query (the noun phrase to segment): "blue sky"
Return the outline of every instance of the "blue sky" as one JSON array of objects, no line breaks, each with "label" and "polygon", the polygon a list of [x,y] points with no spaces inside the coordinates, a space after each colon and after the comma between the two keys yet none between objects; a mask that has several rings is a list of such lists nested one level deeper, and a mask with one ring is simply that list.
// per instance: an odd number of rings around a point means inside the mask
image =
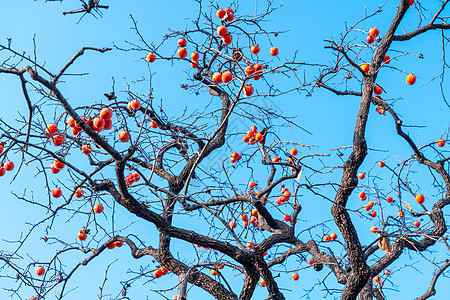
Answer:
[{"label": "blue sky", "polygon": [[[193,1],[168,0],[164,1],[109,1],[110,8],[99,19],[87,14],[77,25],[79,15],[63,16],[61,12],[76,7],[75,1],[53,2],[23,0],[8,1],[0,6],[5,13],[0,20],[0,40],[3,45],[12,37],[12,49],[33,55],[33,37],[36,42],[37,60],[55,73],[83,46],[100,47],[127,47],[127,42],[138,43],[130,15],[135,19],[146,41],[158,44],[168,29],[182,30],[192,25],[189,19],[195,17],[198,5]],[[443,101],[439,91],[438,80],[430,81],[442,71],[440,32],[431,32],[407,42],[395,42],[388,53],[393,57],[400,51],[425,55],[423,60],[414,55],[401,56],[391,62],[392,68],[384,68],[379,74],[377,82],[387,91],[386,98],[396,99],[395,108],[406,124],[420,125],[424,128],[411,128],[405,129],[420,146],[431,143],[446,133],[450,111]],[[327,64],[334,59],[330,50],[324,49],[326,39],[338,39],[345,28],[375,10],[382,1],[348,1],[342,2],[291,1],[274,1],[275,6],[282,4],[265,25],[268,30],[287,31],[271,40],[280,50],[280,56],[269,63],[278,63],[290,58],[297,52],[298,61]],[[313,151],[327,155],[333,148],[351,145],[354,125],[360,101],[359,97],[340,97],[323,90],[316,90],[312,97],[296,93],[266,101],[267,105],[276,105],[281,113],[295,117],[295,123],[313,134],[295,128],[289,129],[278,124],[277,130],[284,139],[294,142],[320,146]],[[114,80],[117,95],[125,97],[126,83],[148,77],[148,65],[142,59],[147,52],[126,52],[115,50],[102,54],[87,51],[70,69],[70,73],[90,73],[86,76],[66,76],[58,86],[73,106],[89,105],[95,102],[105,101],[103,93],[110,91]],[[22,196],[26,182],[26,197],[46,198],[43,182],[34,167],[22,170],[17,180],[10,184],[11,174],[0,179],[0,189],[4,191],[1,201],[0,224],[2,231],[0,249],[14,249],[8,241],[17,240],[21,234],[15,229],[21,228],[25,231],[46,213],[38,207],[29,205],[13,196],[12,192]],[[396,135],[392,117],[378,115],[372,107],[367,130],[367,142],[371,152],[360,169],[371,174],[370,185],[379,187],[385,195],[392,194],[389,184],[392,179],[389,172],[376,166],[377,160],[385,160],[388,166],[393,167],[412,154],[406,143]],[[104,277],[106,266],[118,259],[111,267],[106,287],[114,296],[120,292],[120,281],[133,276],[126,272],[138,270],[140,265],[153,266],[149,258],[133,260],[125,246],[97,258],[95,262],[78,270],[68,288],[67,299],[90,298],[98,293]],[[162,102],[167,115],[177,117],[185,107],[190,111],[201,108],[212,99],[205,93],[196,96],[179,88],[193,72],[187,65],[177,62],[173,63],[156,61],[151,67],[154,97]],[[391,267],[395,274],[385,286],[386,296],[408,299],[418,296],[427,289],[433,267],[428,263],[415,263],[419,257],[414,253],[407,253]],[[300,299],[309,288],[327,276],[328,268],[317,273],[292,257],[286,265],[276,268],[280,271],[279,286],[287,290],[286,299]],[[326,226],[321,228],[325,233],[338,232],[329,212],[330,203],[301,190],[303,210],[299,222],[302,229],[322,221]],[[0,79],[0,103],[7,103],[0,113],[2,119],[11,122],[26,110],[18,78],[1,74]],[[128,230],[137,231],[143,240],[155,246],[157,233],[152,225],[134,221],[131,215],[116,206],[115,226],[120,229],[132,224]],[[34,260],[45,261],[53,256],[58,247],[39,239],[45,234],[42,226],[26,245],[26,250]],[[357,28],[364,31],[376,25],[382,34],[386,31],[395,12],[397,1],[387,1],[382,13],[361,23]],[[76,239],[76,233],[85,220],[83,216],[73,217],[67,213],[59,217],[51,233],[56,236],[73,235],[73,243]],[[176,285],[177,277],[170,275],[158,281],[134,285],[129,294],[131,299],[140,299],[151,290],[171,288]],[[436,201],[429,176],[421,175],[428,170],[415,164],[414,170],[422,172],[411,177],[418,182],[415,188],[429,195],[427,201]],[[257,166],[262,171],[253,173],[241,165],[232,176],[244,189],[250,177],[256,181],[264,182],[266,169]],[[353,218],[363,243],[370,243],[375,236],[368,230],[375,222],[354,214]],[[400,27],[408,32],[418,25],[418,11],[410,10]],[[252,14],[255,9],[255,1],[244,1],[236,14]],[[445,278],[438,281],[436,299],[444,299],[450,288],[445,286]],[[174,241],[175,252],[182,256],[188,247],[194,256],[194,250],[184,242]],[[414,86],[407,86],[404,81],[405,72],[417,74],[418,80]],[[187,298],[207,299],[207,294],[194,287]],[[107,231],[111,230],[111,215],[106,214],[99,217]],[[323,297],[322,287],[316,286],[310,295],[311,300]],[[290,271],[301,268],[299,281],[293,282],[286,270]],[[265,289],[258,287],[253,299],[261,299],[267,296]],[[241,123],[236,120],[236,128],[242,132],[252,125],[247,121]],[[289,82],[274,76],[268,78],[283,87],[288,86]],[[356,209],[362,206],[356,194],[348,208]],[[67,268],[86,257],[67,257]],[[329,288],[340,288],[331,275],[326,281]],[[339,181],[340,171],[330,177],[310,179]],[[307,76],[311,79],[318,75],[317,69],[305,69]],[[19,296],[25,299],[34,294],[25,287]],[[145,93],[148,83],[136,83],[135,88]],[[228,143],[223,155],[242,144]],[[230,280],[238,285],[241,278],[230,272]],[[342,247],[336,241],[331,247],[340,255]],[[340,163],[334,152],[328,163]],[[320,241],[322,231],[314,231],[313,238]],[[12,295],[0,288],[0,295],[3,299]],[[218,0],[219,7],[227,7],[231,2]],[[446,249],[440,244],[432,249],[442,253]],[[208,227],[188,227],[206,233]],[[13,282],[5,280],[0,286],[7,288]],[[263,83],[255,86],[256,90],[265,91]],[[47,106],[46,110],[50,115],[54,110],[54,106]],[[386,208],[386,212],[395,213],[397,207]],[[436,252],[424,254],[431,261]],[[152,293],[150,299],[166,299]],[[437,3],[432,3],[428,11],[433,12]],[[333,189],[328,189],[327,196],[333,198]],[[171,50],[166,44],[163,49],[169,54]],[[267,41],[261,41],[261,45],[268,47]],[[307,239],[309,233],[305,232],[301,237]],[[58,179],[53,177],[52,182],[58,185]],[[171,299],[172,292],[163,294]],[[277,216],[281,217],[286,211],[280,211]],[[313,175],[306,170],[304,176]],[[45,299],[54,299],[51,294]],[[360,34],[361,43],[365,36]]]}]

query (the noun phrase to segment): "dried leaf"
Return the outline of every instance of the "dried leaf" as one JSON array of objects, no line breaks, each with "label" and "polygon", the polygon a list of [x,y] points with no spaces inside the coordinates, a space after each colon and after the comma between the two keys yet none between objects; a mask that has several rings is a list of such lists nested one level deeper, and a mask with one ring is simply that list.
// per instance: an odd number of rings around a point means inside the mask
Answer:
[{"label": "dried leaf", "polygon": [[112,92],[108,94],[105,93],[104,95],[108,98],[107,99],[111,101],[111,100],[115,100],[116,98],[115,94],[116,93]]},{"label": "dried leaf", "polygon": [[405,205],[409,211],[411,213],[412,213],[412,209],[411,205],[407,202],[406,201],[402,201],[403,205]]},{"label": "dried leaf", "polygon": [[378,247],[383,251],[387,253],[391,253],[390,243],[388,238],[386,237],[382,237],[382,238],[378,240]]},{"label": "dried leaf", "polygon": [[297,177],[296,176],[296,181],[299,182],[301,178],[302,173],[302,169],[300,169],[300,170]]},{"label": "dried leaf", "polygon": [[233,59],[238,61],[242,61],[244,58],[241,48],[233,48],[232,51],[232,57]]}]

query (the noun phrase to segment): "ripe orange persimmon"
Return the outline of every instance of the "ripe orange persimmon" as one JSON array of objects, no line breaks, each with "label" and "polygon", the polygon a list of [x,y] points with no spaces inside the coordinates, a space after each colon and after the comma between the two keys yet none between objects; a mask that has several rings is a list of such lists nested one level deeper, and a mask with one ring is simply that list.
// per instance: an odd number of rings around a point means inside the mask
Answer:
[{"label": "ripe orange persimmon", "polygon": [[286,214],[285,214],[283,218],[285,220],[283,221],[290,222],[292,221],[292,217],[290,215]]},{"label": "ripe orange persimmon", "polygon": [[337,234],[336,233],[332,233],[330,236],[332,240],[336,240],[337,238]]},{"label": "ripe orange persimmon", "polygon": [[4,148],[2,144],[0,144],[0,154],[3,152]]},{"label": "ripe orange persimmon", "polygon": [[185,39],[183,38],[179,38],[177,42],[178,46],[181,47],[186,47],[187,43]]},{"label": "ripe orange persimmon", "polygon": [[231,229],[232,228],[233,229],[237,227],[237,223],[234,221],[230,221],[229,225]]},{"label": "ripe orange persimmon", "polygon": [[62,162],[56,159],[53,163],[53,166],[58,169],[63,169],[65,166],[66,165]]},{"label": "ripe orange persimmon", "polygon": [[261,279],[260,282],[259,282],[262,287],[265,287],[266,285],[265,280],[263,279]]},{"label": "ripe orange persimmon", "polygon": [[372,226],[374,227],[371,227],[371,232],[374,233],[378,232],[378,228],[376,226]]},{"label": "ripe orange persimmon", "polygon": [[222,37],[221,36],[221,40],[224,41],[222,42],[228,45],[232,43],[232,36],[229,34],[226,35]]},{"label": "ripe orange persimmon", "polygon": [[187,56],[187,50],[184,48],[180,48],[179,50],[178,48],[177,54],[179,57],[183,59],[184,58]]},{"label": "ripe orange persimmon", "polygon": [[94,119],[92,127],[94,131],[98,131],[97,132],[102,130],[103,129],[105,124],[105,120],[102,118],[99,117]]},{"label": "ripe orange persimmon", "polygon": [[158,126],[155,121],[151,121],[150,123],[150,127],[155,129],[159,127]]},{"label": "ripe orange persimmon", "polygon": [[223,37],[228,34],[228,31],[226,26],[220,26],[217,28],[217,32],[220,37]]},{"label": "ripe orange persimmon", "polygon": [[412,6],[414,4],[414,0],[409,0],[409,6]]},{"label": "ripe orange persimmon", "polygon": [[105,124],[103,128],[104,130],[108,130],[112,128],[112,123],[111,119],[105,119]]},{"label": "ripe orange persimmon", "polygon": [[437,144],[440,148],[441,147],[445,146],[445,139],[444,141],[441,137],[437,142]]},{"label": "ripe orange persimmon", "polygon": [[72,134],[76,136],[77,135],[78,135],[81,130],[80,128],[75,127],[71,128],[71,130]]},{"label": "ripe orange persimmon", "polygon": [[52,142],[55,146],[59,146],[62,145],[65,139],[65,136],[59,135],[57,135],[52,137]]},{"label": "ripe orange persimmon", "polygon": [[424,203],[424,196],[421,194],[419,194],[415,196],[415,198],[416,202],[420,204]]},{"label": "ripe orange persimmon", "polygon": [[226,21],[230,22],[234,20],[234,13],[230,12],[227,12],[227,14]]},{"label": "ripe orange persimmon", "polygon": [[[110,119],[111,119],[113,114],[112,115],[112,111],[108,108],[103,108],[100,113],[100,118],[105,119],[103,120]],[[94,122],[95,124],[95,119]]]},{"label": "ripe orange persimmon", "polygon": [[45,270],[42,266],[38,266],[35,270],[36,275],[41,276],[45,273]]},{"label": "ripe orange persimmon", "polygon": [[294,281],[296,281],[300,278],[299,277],[298,273],[293,273],[291,276]]},{"label": "ripe orange persimmon", "polygon": [[399,217],[402,218],[404,217],[404,212],[403,211],[399,211],[398,214]]},{"label": "ripe orange persimmon", "polygon": [[311,265],[313,265],[313,263],[314,263],[312,258],[307,262]]},{"label": "ripe orange persimmon", "polygon": [[331,237],[329,235],[325,235],[323,239],[324,242],[328,242],[331,241]]},{"label": "ripe orange persimmon", "polygon": [[78,127],[78,126],[73,118],[74,117],[69,116],[67,120],[67,124],[71,127]]},{"label": "ripe orange persimmon", "polygon": [[59,198],[62,194],[62,192],[60,188],[54,188],[52,191],[52,196],[55,198]]},{"label": "ripe orange persimmon", "polygon": [[151,63],[155,61],[156,59],[156,55],[153,53],[149,53],[148,55],[147,53],[146,60]]},{"label": "ripe orange persimmon", "polygon": [[217,83],[221,83],[222,81],[222,74],[219,72],[215,72],[212,77],[212,81]]},{"label": "ripe orange persimmon", "polygon": [[256,217],[257,215],[258,217],[258,213],[257,209],[252,209],[251,214],[251,215]]},{"label": "ripe orange persimmon", "polygon": [[365,174],[366,173],[362,172],[358,174],[358,178],[360,179],[364,179],[365,178]]},{"label": "ripe orange persimmon", "polygon": [[277,56],[279,53],[279,51],[277,47],[272,47],[270,50],[270,55],[273,56]]},{"label": "ripe orange persimmon", "polygon": [[388,64],[390,63],[390,56],[386,54],[383,59],[383,63]]},{"label": "ripe orange persimmon", "polygon": [[218,274],[218,272],[214,269],[213,269],[210,271],[213,276],[217,276]]},{"label": "ripe orange persimmon", "polygon": [[46,133],[47,137],[49,137],[53,134],[58,132],[58,130],[57,125],[53,124],[49,124],[46,129]]},{"label": "ripe orange persimmon", "polygon": [[255,69],[254,67],[249,65],[249,67],[248,65],[245,69],[245,73],[248,77],[249,76],[255,73]]},{"label": "ripe orange persimmon", "polygon": [[233,152],[231,156],[231,157],[237,159],[238,161],[241,157],[241,155],[239,153],[235,152]]},{"label": "ripe orange persimmon", "polygon": [[254,181],[250,181],[248,185],[248,187],[252,189],[253,188],[257,186],[257,185]]},{"label": "ripe orange persimmon", "polygon": [[381,95],[383,91],[383,90],[379,85],[375,85],[373,88],[373,93],[376,95]]},{"label": "ripe orange persimmon", "polygon": [[379,167],[384,167],[385,166],[385,162],[383,161],[379,161],[378,163]]},{"label": "ripe orange persimmon", "polygon": [[128,102],[128,108],[131,110],[138,110],[141,106],[140,101],[138,100],[133,100]]},{"label": "ripe orange persimmon", "polygon": [[115,244],[116,247],[122,247],[123,245],[123,241],[116,241]]},{"label": "ripe orange persimmon", "polygon": [[[54,174],[56,174],[60,172],[62,170],[57,168],[56,168],[53,163],[50,167],[50,171]],[[5,172],[5,168],[3,167],[1,167],[0,172],[0,176],[3,176]],[[2,170],[3,168],[3,172]]]},{"label": "ripe orange persimmon", "polygon": [[153,273],[154,277],[156,278],[160,278],[163,274],[161,270],[160,269],[156,269]]},{"label": "ripe orange persimmon", "polygon": [[274,162],[279,162],[282,160],[278,157],[275,157],[271,160]]},{"label": "ripe orange persimmon", "polygon": [[191,63],[191,67],[193,68],[197,68],[199,66],[199,62],[195,60],[194,59]]},{"label": "ripe orange persimmon", "polygon": [[198,61],[199,57],[199,53],[195,52],[194,51],[191,55],[191,59],[194,61]]},{"label": "ripe orange persimmon", "polygon": [[[0,168],[0,178],[2,175],[3,177],[6,172],[6,170],[3,166],[1,167]],[[58,172],[55,173],[57,173],[60,171],[58,169],[54,169]]]},{"label": "ripe orange persimmon", "polygon": [[406,76],[406,83],[409,85],[411,85],[415,84],[416,80],[416,76],[412,74],[410,74]]},{"label": "ripe orange persimmon", "polygon": [[256,133],[254,138],[256,139],[254,140],[261,142],[264,138],[264,136],[260,133]]},{"label": "ripe orange persimmon", "polygon": [[78,239],[81,241],[83,241],[87,239],[87,234],[82,232],[79,232],[77,235]]},{"label": "ripe orange persimmon", "polygon": [[392,203],[393,202],[393,198],[389,196],[386,198],[386,200],[388,203]]},{"label": "ripe orange persimmon", "polygon": [[168,274],[169,271],[166,267],[162,266],[161,265],[160,269],[163,274],[164,275]]},{"label": "ripe orange persimmon", "polygon": [[101,214],[102,213],[104,208],[102,204],[98,203],[94,205],[94,210],[97,214]]},{"label": "ripe orange persimmon", "polygon": [[420,222],[416,220],[416,221],[413,222],[414,227],[417,227],[415,228],[420,227]]},{"label": "ripe orange persimmon", "polygon": [[374,37],[370,36],[369,34],[366,38],[366,42],[369,44],[371,44],[375,41]]},{"label": "ripe orange persimmon", "polygon": [[380,281],[379,276],[375,276],[373,279],[373,281],[378,282]]},{"label": "ripe orange persimmon", "polygon": [[260,51],[259,45],[257,44],[251,47],[251,52],[254,54],[258,54]]},{"label": "ripe orange persimmon", "polygon": [[86,144],[84,145],[82,145],[81,149],[82,153],[87,155],[90,154],[90,153],[92,149],[90,145]]},{"label": "ripe orange persimmon", "polygon": [[224,9],[218,9],[216,13],[216,16],[221,19],[225,16],[226,12]]},{"label": "ripe orange persimmon", "polygon": [[372,27],[369,31],[369,33],[368,31],[369,36],[376,37],[379,35],[379,29],[375,27]]},{"label": "ripe orange persimmon", "polygon": [[116,247],[115,242],[110,243],[107,247],[109,249],[114,249]]},{"label": "ripe orange persimmon", "polygon": [[233,78],[233,76],[231,72],[229,71],[227,71],[222,74],[222,82],[227,83],[231,82]]},{"label": "ripe orange persimmon", "polygon": [[254,89],[252,85],[248,85],[244,86],[244,91],[243,93],[245,97],[249,97],[250,96],[254,93]]},{"label": "ripe orange persimmon", "polygon": [[246,135],[241,139],[246,143],[248,143],[250,139],[251,138],[247,135]]},{"label": "ripe orange persimmon", "polygon": [[77,198],[81,198],[82,197],[84,193],[82,189],[78,188],[75,193],[75,197]]},{"label": "ripe orange persimmon", "polygon": [[4,167],[6,171],[12,171],[14,168],[14,163],[11,161],[7,161],[4,163]]},{"label": "ripe orange persimmon", "polygon": [[118,135],[120,141],[123,142],[128,142],[130,139],[130,137],[127,131],[120,131]]},{"label": "ripe orange persimmon", "polygon": [[364,191],[363,191],[359,193],[359,197],[362,198],[366,197],[366,195]]},{"label": "ripe orange persimmon", "polygon": [[298,154],[298,150],[296,148],[292,148],[290,151],[290,153],[294,156]]},{"label": "ripe orange persimmon", "polygon": [[370,65],[367,63],[365,63],[360,66],[363,71],[367,74],[369,71]]},{"label": "ripe orange persimmon", "polygon": [[374,218],[375,216],[376,218],[377,213],[375,211],[371,211],[369,214],[370,216]]}]

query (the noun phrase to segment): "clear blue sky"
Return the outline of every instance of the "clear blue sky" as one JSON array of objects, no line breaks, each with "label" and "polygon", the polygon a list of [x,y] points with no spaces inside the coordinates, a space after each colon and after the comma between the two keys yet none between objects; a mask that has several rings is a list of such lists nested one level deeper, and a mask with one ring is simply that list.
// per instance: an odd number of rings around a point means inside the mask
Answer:
[{"label": "clear blue sky", "polygon": [[[89,14],[78,25],[79,15],[63,16],[62,11],[78,7],[78,1],[53,2],[23,0],[19,1],[3,1],[0,38],[1,44],[7,44],[7,38],[12,38],[12,48],[19,52],[33,53],[33,37],[35,37],[37,60],[55,73],[83,46],[102,47],[127,47],[126,41],[139,42],[132,29],[131,13],[146,40],[158,44],[168,28],[182,30],[191,25],[189,18],[196,17],[197,3],[188,0],[144,1],[108,1],[109,10],[102,10],[103,17],[97,19]],[[420,146],[435,141],[448,130],[449,110],[442,100],[438,88],[438,80],[430,81],[441,72],[442,57],[439,32],[430,32],[423,36],[404,43],[394,43],[391,48],[425,56],[423,60],[414,55],[401,56],[390,64],[408,73],[414,73],[419,77],[415,86],[407,86],[404,81],[405,74],[393,69],[381,70],[377,81],[387,92],[388,98],[397,100],[395,107],[407,125],[412,124],[426,127],[406,129]],[[297,52],[298,60],[323,64],[333,61],[332,53],[324,48],[326,38],[338,39],[345,28],[375,10],[381,1],[343,1],[274,1],[275,6],[284,5],[271,16],[271,22],[264,24],[268,30],[288,31],[271,40],[280,50],[279,61],[291,58]],[[356,97],[339,97],[322,90],[316,90],[312,97],[306,98],[305,94],[292,94],[266,102],[277,106],[282,114],[295,117],[295,122],[313,134],[297,129],[278,128],[280,134],[285,140],[305,144],[318,145],[316,152],[326,154],[333,148],[351,145],[355,118],[360,99]],[[73,106],[90,104],[104,100],[103,93],[110,91],[114,77],[118,94],[126,89],[126,81],[131,82],[148,76],[147,64],[141,60],[146,52],[125,52],[114,50],[104,54],[88,52],[70,68],[70,73],[90,73],[82,77],[66,77],[58,86]],[[26,197],[47,198],[40,176],[35,178],[36,168],[23,169],[14,183],[10,184],[11,174],[0,179],[1,200],[0,221],[1,234],[0,249],[7,250],[15,249],[11,242],[21,237],[18,228],[25,231],[46,213],[41,208],[28,205],[11,194],[23,195],[25,186]],[[72,291],[63,299],[95,298],[103,281],[106,266],[117,259],[110,269],[105,289],[115,296],[121,291],[120,281],[134,276],[126,272],[138,270],[140,265],[154,267],[149,258],[131,259],[126,246],[99,257],[92,263],[78,270],[66,291]],[[368,147],[373,149],[360,169],[371,174],[371,186],[378,185],[386,195],[390,193],[391,173],[374,165],[379,160],[385,160],[388,166],[394,167],[412,153],[406,143],[395,134],[394,124],[391,117],[378,115],[372,107],[367,132]],[[211,100],[207,94],[192,95],[179,87],[192,72],[186,64],[158,62],[152,64],[154,96],[162,101],[167,115],[176,117],[186,106],[190,112],[202,107]],[[411,265],[419,257],[414,253],[406,254],[390,268],[396,272],[384,286],[388,298],[410,299],[426,292],[433,268],[428,262]],[[280,271],[279,286],[287,290],[286,299],[300,299],[308,289],[326,277],[328,269],[317,272],[291,258],[286,266],[277,267]],[[327,228],[314,231],[313,239],[320,240],[323,233],[339,232],[333,222],[329,210],[331,204],[301,189],[303,210],[299,217],[300,230],[319,222],[325,222]],[[26,105],[20,90],[20,81],[15,77],[2,74],[0,78],[0,117],[10,122],[26,111]],[[38,229],[22,251],[25,261],[29,262],[30,258],[45,261],[52,257],[59,245],[46,244],[39,238],[45,235],[43,227]],[[170,274],[157,281],[133,285],[129,295],[130,299],[143,299],[144,295],[150,295],[148,299],[166,299],[148,291],[159,289],[167,289],[176,285],[177,277]],[[77,232],[86,220],[82,215],[71,219],[71,213],[66,213],[57,219],[51,234],[75,242]],[[358,28],[364,31],[376,25],[383,34],[388,27],[398,1],[388,1],[382,13],[360,24]],[[132,224],[126,233],[135,232],[145,241],[156,247],[157,233],[153,226],[138,221]],[[375,237],[368,229],[377,222],[352,214],[363,244],[369,244]],[[436,201],[434,190],[430,188],[430,178],[416,176],[417,188],[429,195],[428,201]],[[115,226],[121,229],[135,220],[120,208],[116,206]],[[411,10],[400,27],[409,32],[417,26],[417,11]],[[261,7],[263,1],[244,0],[236,14],[253,14],[256,1]],[[438,295],[433,299],[444,299],[450,290],[442,277],[437,284]],[[252,173],[242,167],[234,179],[245,186]],[[194,288],[188,294],[189,299],[210,299],[202,290]],[[324,297],[323,286],[315,286],[310,295],[311,300]],[[188,250],[185,243],[174,241],[175,255]],[[104,222],[106,231],[111,231],[111,215],[102,215],[99,222]],[[286,271],[299,269],[300,280],[294,283]],[[78,255],[63,262],[68,268],[86,256]],[[326,278],[328,288],[341,288],[332,275]],[[263,299],[267,294],[265,288],[257,287],[254,299]],[[0,278],[0,288],[16,287],[14,282]],[[219,155],[227,155],[231,149],[242,147],[241,143],[230,144]],[[265,182],[265,168],[252,177],[256,181]],[[356,209],[362,206],[355,192],[353,204],[350,200],[349,208]],[[30,288],[23,288],[20,294],[23,300],[34,294]],[[331,246],[338,256],[343,247],[336,242],[325,246]],[[238,285],[241,278],[230,272],[228,277]],[[326,180],[340,181],[339,171]],[[244,131],[251,123],[237,125],[238,131]],[[1,299],[11,296],[6,290],[0,289]],[[189,229],[206,232],[207,228],[188,226]],[[222,8],[231,4],[227,1],[217,1]],[[314,69],[307,75],[310,79],[318,74]],[[397,208],[391,206],[384,213],[394,213]],[[440,245],[432,248],[438,252],[446,249]],[[431,261],[436,252],[424,254]],[[340,160],[334,155],[331,161],[339,165]],[[58,177],[51,177],[51,182],[58,184]],[[278,218],[290,211],[279,211]],[[331,188],[326,196],[334,198]],[[147,86],[141,85],[141,90],[144,94]],[[163,294],[171,299],[173,292]],[[266,90],[262,84],[255,89]],[[286,85],[282,78],[277,84]],[[300,236],[307,241],[308,234]],[[393,58],[396,52],[388,52]],[[0,60],[6,56],[0,52]],[[416,170],[426,172],[424,167]],[[304,176],[312,175],[306,170]],[[54,299],[51,294],[45,299]]]}]

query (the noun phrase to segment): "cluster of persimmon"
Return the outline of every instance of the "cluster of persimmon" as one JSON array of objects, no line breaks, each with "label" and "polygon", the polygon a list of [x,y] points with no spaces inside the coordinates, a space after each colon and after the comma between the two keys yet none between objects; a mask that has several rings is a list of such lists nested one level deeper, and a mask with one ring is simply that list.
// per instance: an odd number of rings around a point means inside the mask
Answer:
[{"label": "cluster of persimmon", "polygon": [[[378,28],[376,27],[372,27],[368,32],[368,36],[366,37],[366,41],[368,44],[372,44],[378,36],[380,32]],[[416,80],[416,76],[413,74],[408,74],[406,77],[406,84],[411,85],[415,84]],[[375,84],[373,88],[373,94],[377,95],[381,95],[383,92],[383,88],[377,84]],[[370,66],[368,63],[363,63],[360,67],[364,73],[368,74]],[[383,63],[385,64],[389,64],[390,62],[390,56],[386,54],[383,59]],[[411,0],[410,0],[410,7],[415,2]]]},{"label": "cluster of persimmon", "polygon": [[[0,165],[0,177],[5,175],[6,171],[12,171],[14,168],[14,164],[13,162],[8,160],[9,161],[7,161]],[[4,149],[4,147],[2,143],[0,141],[0,154],[2,154]]]},{"label": "cluster of persimmon", "polygon": [[257,128],[256,126],[252,126],[245,136],[244,136],[242,140],[246,143],[249,143],[250,145],[254,145],[257,141],[261,143],[264,143],[265,137],[261,132],[257,132]]},{"label": "cluster of persimmon", "polygon": [[[253,209],[251,212],[251,216],[249,221],[247,214],[243,213],[240,217],[243,222],[244,227],[250,226],[249,225],[249,223],[254,225],[255,227],[258,226],[258,221],[256,217],[258,216],[258,212],[257,209]],[[230,224],[230,228],[232,224],[233,225],[235,229],[235,223],[237,222],[231,221]],[[231,223],[232,222],[234,223]]]},{"label": "cluster of persimmon", "polygon": [[153,273],[153,274],[155,278],[159,278],[164,275],[168,274],[169,270],[163,266],[159,267],[161,268],[156,269]]},{"label": "cluster of persimmon", "polygon": [[329,235],[325,235],[323,238],[324,243],[325,242],[328,242],[332,240],[336,240],[337,238],[337,234],[335,233],[333,233]]},{"label": "cluster of persimmon", "polygon": [[242,158],[242,155],[236,152],[233,152],[230,159],[231,162],[234,163],[238,161]]},{"label": "cluster of persimmon", "polygon": [[125,182],[127,186],[131,186],[134,183],[139,181],[140,179],[140,175],[137,173],[133,173],[128,175],[125,177]]},{"label": "cluster of persimmon", "polygon": [[281,205],[288,201],[290,201],[289,200],[291,196],[291,192],[287,189],[289,188],[284,187],[281,191],[281,194],[275,201],[277,205]]},{"label": "cluster of persimmon", "polygon": [[65,139],[65,135],[64,135],[60,133],[59,132],[57,125],[53,124],[49,124],[46,129],[45,132],[45,134],[47,137],[52,139],[52,143],[56,146],[60,146],[64,143]]},{"label": "cluster of persimmon", "polygon": [[[365,211],[370,211],[369,214],[372,218],[377,216],[376,212],[372,210],[373,206],[374,206],[374,202],[370,201],[364,206]],[[425,200],[425,197],[421,194],[420,193],[415,196],[415,201],[419,204],[423,204]],[[367,196],[364,191],[363,191],[359,193],[359,198],[363,201],[367,199]],[[398,218],[403,218],[406,216],[405,215],[404,211],[400,210],[397,214]],[[419,220],[415,220],[412,225],[417,228],[420,227],[421,224]],[[444,146],[445,145],[445,141],[443,139],[439,139],[437,143],[440,147]],[[394,201],[392,197],[387,195],[386,199],[386,203],[393,203]],[[372,226],[371,228],[371,232],[376,233],[380,232],[376,226]],[[358,175],[359,180],[360,179],[364,179],[365,177],[365,173],[361,171]],[[379,161],[378,163],[379,167],[383,167],[385,166],[385,162],[383,161]],[[440,142],[441,144],[440,146],[439,144]]]},{"label": "cluster of persimmon", "polygon": [[[384,275],[383,274],[381,275],[377,275],[373,277],[373,281],[379,285],[381,287],[383,286],[384,282],[387,279],[383,280],[380,278]],[[384,274],[386,277],[386,278],[392,274],[392,272],[391,271],[387,269],[388,270],[384,270]]]},{"label": "cluster of persimmon", "polygon": [[222,264],[217,265],[214,269],[210,269],[212,270],[210,271],[213,276],[217,276],[219,274],[218,271],[219,269],[223,269],[224,267],[224,265]]},{"label": "cluster of persimmon", "polygon": [[[227,27],[228,23],[234,21],[234,11],[230,8],[226,8],[224,9],[217,9],[216,15],[221,21],[221,25],[217,27],[216,31],[223,44],[228,45],[232,43],[233,37],[229,32]],[[245,69],[245,75],[250,78],[257,80],[261,78],[263,66],[260,63],[252,64],[247,60],[246,61],[248,65]],[[211,79],[216,84],[224,83],[229,84],[233,79],[233,73],[230,71],[225,71],[221,72],[213,72]],[[186,39],[183,37],[178,39],[177,43],[180,48],[177,51],[177,56],[182,59],[187,58],[188,52],[186,49],[187,43]],[[199,68],[199,52],[191,52],[191,64],[192,68]],[[252,85],[248,84],[244,86],[243,93],[244,97],[249,97],[254,93],[254,89]],[[252,54],[257,55],[260,51],[259,45],[256,44],[249,48]],[[156,55],[153,53],[147,53],[146,60],[151,63],[156,60]],[[271,56],[276,56],[280,53],[277,47],[272,47],[269,52]]]}]

